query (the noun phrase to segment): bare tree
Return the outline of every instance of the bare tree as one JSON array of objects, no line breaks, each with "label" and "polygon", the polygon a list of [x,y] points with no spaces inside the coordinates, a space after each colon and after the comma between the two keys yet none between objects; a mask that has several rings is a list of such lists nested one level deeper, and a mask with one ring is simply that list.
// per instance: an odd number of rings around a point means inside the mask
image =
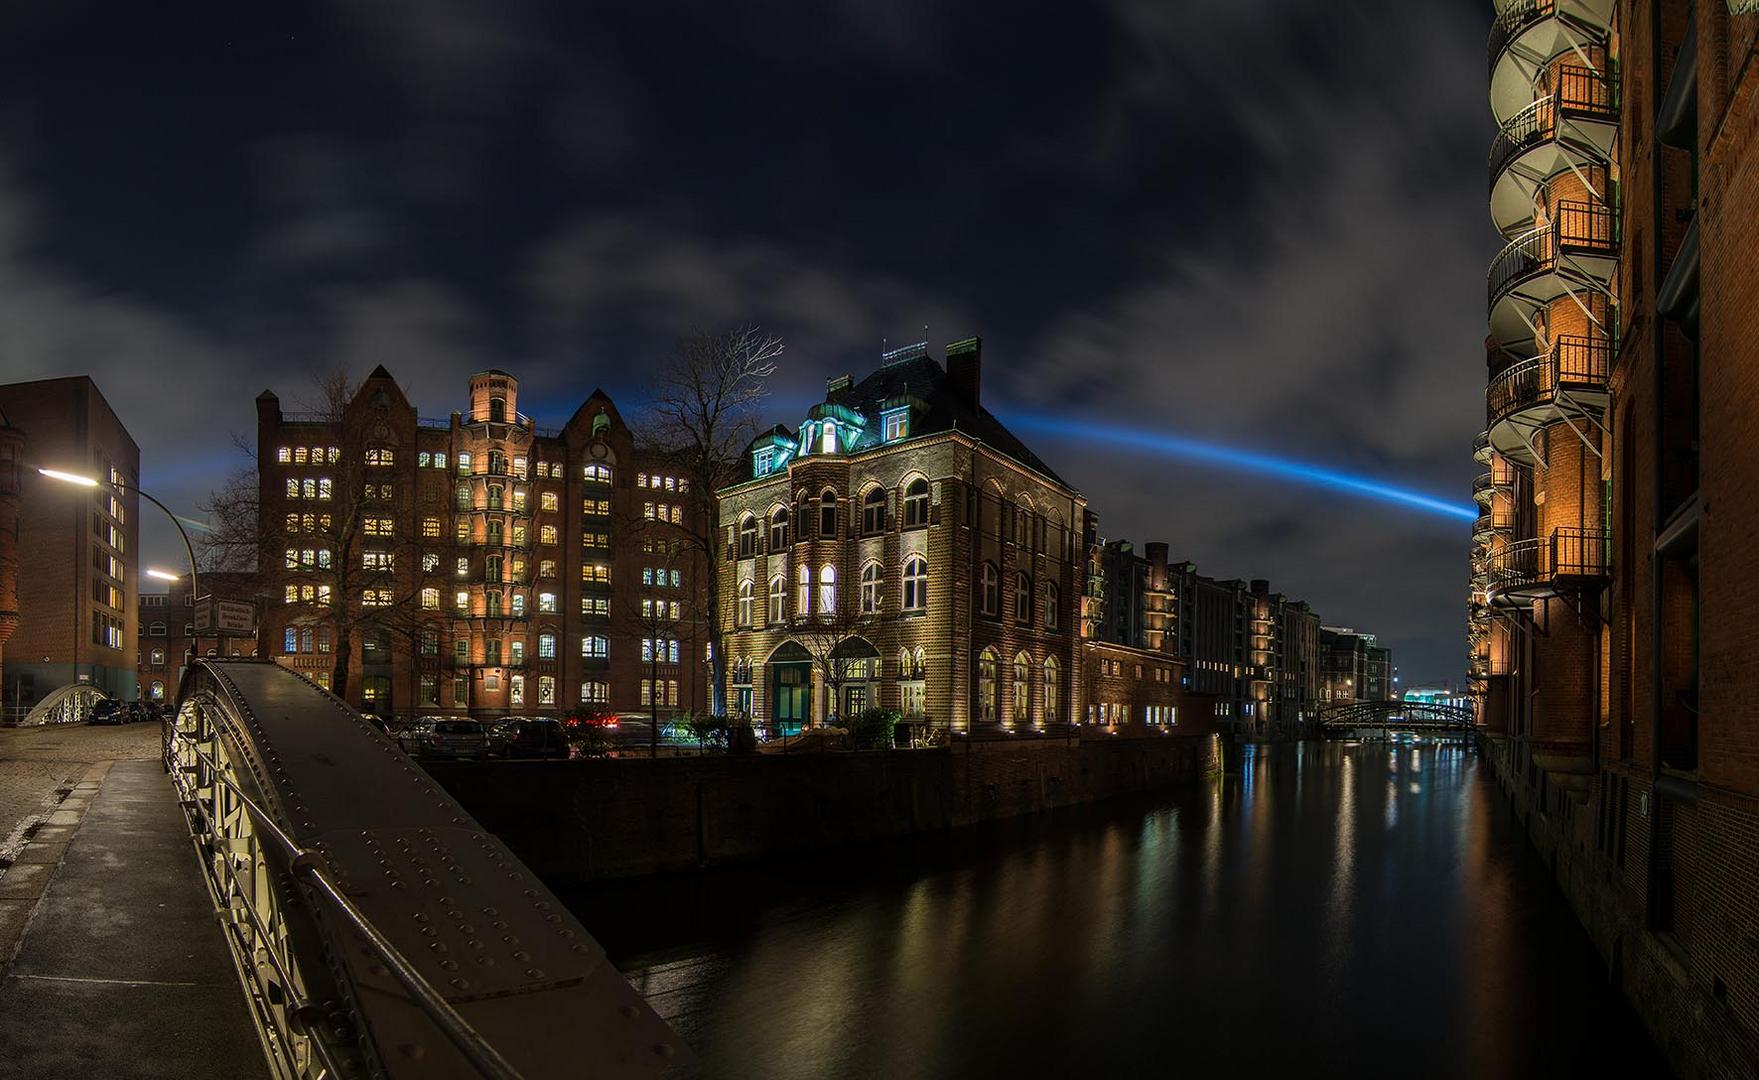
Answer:
[{"label": "bare tree", "polygon": [[437,638],[445,619],[438,606],[423,606],[420,538],[406,529],[416,492],[394,482],[402,471],[383,467],[367,451],[411,454],[414,447],[384,448],[373,445],[372,425],[351,414],[359,386],[342,373],[318,377],[304,416],[314,422],[312,440],[323,443],[327,460],[310,470],[317,497],[289,501],[282,516],[263,510],[261,478],[254,464],[230,476],[205,504],[211,526],[202,543],[203,561],[216,569],[257,570],[260,581],[329,587],[329,597],[288,594],[285,609],[305,623],[329,628],[333,651],[331,688],[338,696],[347,697],[350,660],[355,641],[380,632],[417,643],[430,630]]},{"label": "bare tree", "polygon": [[650,756],[657,756],[662,705],[676,714],[676,704],[661,701],[662,671],[682,670],[695,662],[695,643],[686,636],[683,628],[691,626],[701,613],[701,595],[693,568],[700,562],[682,527],[655,519],[638,518],[619,531],[623,535],[641,538],[642,582],[638,595],[621,596],[617,602],[627,623],[638,628],[644,643],[643,659],[649,688],[650,732]]},{"label": "bare tree", "polygon": [[651,388],[649,416],[642,433],[681,475],[690,478],[686,522],[678,527],[679,538],[701,558],[705,624],[709,634],[711,712],[718,717],[725,714],[726,662],[724,634],[720,619],[722,561],[719,557],[717,492],[742,478],[743,451],[757,433],[760,408],[785,345],[780,338],[749,325],[719,332],[695,332],[682,340],[671,358],[657,371]]},{"label": "bare tree", "polygon": [[827,693],[826,721],[840,717],[843,687],[851,681],[856,667],[870,659],[864,655],[852,655],[856,650],[849,644],[853,639],[865,637],[878,616],[862,612],[858,596],[842,596],[833,585],[829,596],[822,591],[825,587],[822,583],[813,586],[812,614],[797,613],[792,629],[792,636],[809,654]]}]

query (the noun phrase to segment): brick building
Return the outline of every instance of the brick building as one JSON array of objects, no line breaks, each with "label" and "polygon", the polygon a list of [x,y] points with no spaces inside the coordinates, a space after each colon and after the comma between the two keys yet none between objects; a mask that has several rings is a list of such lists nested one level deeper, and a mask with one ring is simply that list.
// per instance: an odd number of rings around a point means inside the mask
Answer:
[{"label": "brick building", "polygon": [[[6,441],[16,452],[23,448],[22,467],[16,464],[19,513],[15,522],[17,624],[6,643],[6,701],[27,706],[63,685],[86,681],[120,698],[136,697],[139,448],[90,377],[78,376],[0,386],[0,410],[16,428]],[[80,487],[41,476],[37,469],[48,468],[99,480],[96,488]]]},{"label": "brick building", "polygon": [[1490,759],[1599,949],[1676,1070],[1687,1076],[1759,1076],[1759,711],[1747,675],[1757,645],[1751,601],[1759,586],[1759,507],[1750,482],[1759,466],[1759,285],[1759,17],[1720,0],[1597,0],[1569,5],[1529,1],[1502,4],[1491,39],[1491,108],[1500,128],[1490,160],[1492,218],[1510,239],[1489,275],[1491,366],[1472,600],[1473,684]]},{"label": "brick building", "polygon": [[1379,646],[1375,635],[1341,627],[1320,627],[1320,659],[1319,699],[1328,706],[1358,702],[1384,702],[1398,699],[1389,649]]},{"label": "brick building", "polygon": [[11,684],[5,678],[4,658],[6,645],[18,624],[18,547],[20,536],[21,495],[26,441],[23,431],[9,422],[4,410],[0,408],[0,716],[7,715],[6,709],[13,707]]},{"label": "brick building", "polygon": [[[222,657],[252,657],[259,654],[258,637],[238,637],[196,632],[194,600],[186,577],[170,584],[166,592],[144,592],[139,595],[138,683],[142,700],[173,701],[188,661],[191,656]],[[198,586],[204,595],[251,604],[261,614],[267,600],[256,574],[208,572],[202,575]]]},{"label": "brick building", "polygon": [[1139,555],[1128,541],[1103,542],[1097,564],[1103,576],[1095,631],[1099,640],[1176,657],[1180,661],[1183,681],[1192,691],[1212,700],[1219,724],[1243,734],[1293,736],[1304,732],[1319,701],[1319,619],[1307,604],[1270,591],[1268,581],[1221,581],[1198,574],[1194,562],[1169,563],[1167,543],[1150,542]]},{"label": "brick building", "polygon": [[260,630],[268,653],[330,687],[339,654],[343,655],[350,703],[383,715],[556,715],[582,705],[621,712],[670,712],[706,704],[705,645],[700,627],[699,560],[680,539],[690,482],[637,442],[607,395],[596,390],[560,429],[542,429],[518,410],[518,379],[494,369],[470,377],[467,407],[442,420],[422,418],[382,366],[328,414],[288,414],[270,391],[258,398],[258,460],[262,578],[268,598]]},{"label": "brick building", "polygon": [[1068,724],[1083,714],[1078,607],[1085,577],[1084,500],[983,408],[980,398],[980,342],[975,338],[948,346],[944,369],[920,344],[886,354],[880,368],[857,383],[847,376],[830,381],[824,401],[811,409],[796,431],[777,426],[749,447],[750,478],[718,493],[727,573],[721,575],[733,710],[749,714],[758,728],[784,732],[877,705],[959,731],[1018,730]]}]

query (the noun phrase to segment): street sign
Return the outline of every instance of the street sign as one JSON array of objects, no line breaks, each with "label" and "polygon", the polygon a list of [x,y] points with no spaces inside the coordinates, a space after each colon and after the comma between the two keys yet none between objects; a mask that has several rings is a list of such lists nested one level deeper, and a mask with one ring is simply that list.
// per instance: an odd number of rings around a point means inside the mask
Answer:
[{"label": "street sign", "polygon": [[254,637],[256,633],[255,616],[255,605],[249,602],[214,598],[210,595],[197,598],[195,603],[194,620],[197,635],[210,634],[226,637]]}]

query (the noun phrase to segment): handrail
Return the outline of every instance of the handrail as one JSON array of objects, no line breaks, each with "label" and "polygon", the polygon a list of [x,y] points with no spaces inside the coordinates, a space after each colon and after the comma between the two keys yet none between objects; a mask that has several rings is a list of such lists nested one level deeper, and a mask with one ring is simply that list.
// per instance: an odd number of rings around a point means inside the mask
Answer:
[{"label": "handrail", "polygon": [[1494,424],[1523,409],[1553,401],[1559,391],[1572,388],[1604,392],[1610,375],[1611,347],[1607,340],[1576,335],[1562,335],[1554,343],[1550,352],[1511,365],[1492,379],[1487,388],[1487,412],[1489,421]]},{"label": "handrail", "polygon": [[1571,200],[1558,203],[1552,219],[1509,240],[1492,260],[1487,275],[1488,301],[1492,306],[1512,284],[1556,262],[1560,253],[1574,250],[1604,258],[1617,258],[1616,222],[1610,209],[1600,204]]}]

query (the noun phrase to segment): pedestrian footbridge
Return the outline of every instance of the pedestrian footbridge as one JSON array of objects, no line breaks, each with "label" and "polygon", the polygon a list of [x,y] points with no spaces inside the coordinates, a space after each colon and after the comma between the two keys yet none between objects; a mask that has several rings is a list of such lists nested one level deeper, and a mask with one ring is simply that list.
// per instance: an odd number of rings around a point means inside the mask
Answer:
[{"label": "pedestrian footbridge", "polygon": [[1360,701],[1324,706],[1316,713],[1321,731],[1328,737],[1343,737],[1351,734],[1401,732],[1469,735],[1474,729],[1474,719],[1470,707],[1424,702],[1398,701]]},{"label": "pedestrian footbridge", "polygon": [[[688,1049],[647,1006],[584,929],[542,883],[376,728],[315,684],[268,661],[195,660],[183,678],[176,719],[165,726],[163,776],[145,789],[164,814],[174,804],[187,827],[139,843],[181,846],[186,885],[214,917],[197,932],[174,919],[163,928],[157,947],[191,954],[206,949],[227,958],[236,977],[228,1003],[256,1034],[261,1062],[214,1063],[176,1075],[271,1075],[278,1078],[656,1076],[688,1057]],[[130,1075],[142,1048],[120,1039],[87,1047],[83,1071],[90,1075]],[[76,902],[89,913],[137,903],[123,874],[95,876]],[[31,957],[39,924],[69,939],[80,936],[78,921],[56,913],[58,883],[51,885],[19,955],[21,965]],[[224,1022],[210,1000],[179,1022],[196,1028]],[[83,825],[68,846],[62,874],[71,874],[82,856]],[[5,1027],[28,1030],[34,1018],[13,1003]],[[111,794],[108,780],[92,804],[94,816]]]}]

